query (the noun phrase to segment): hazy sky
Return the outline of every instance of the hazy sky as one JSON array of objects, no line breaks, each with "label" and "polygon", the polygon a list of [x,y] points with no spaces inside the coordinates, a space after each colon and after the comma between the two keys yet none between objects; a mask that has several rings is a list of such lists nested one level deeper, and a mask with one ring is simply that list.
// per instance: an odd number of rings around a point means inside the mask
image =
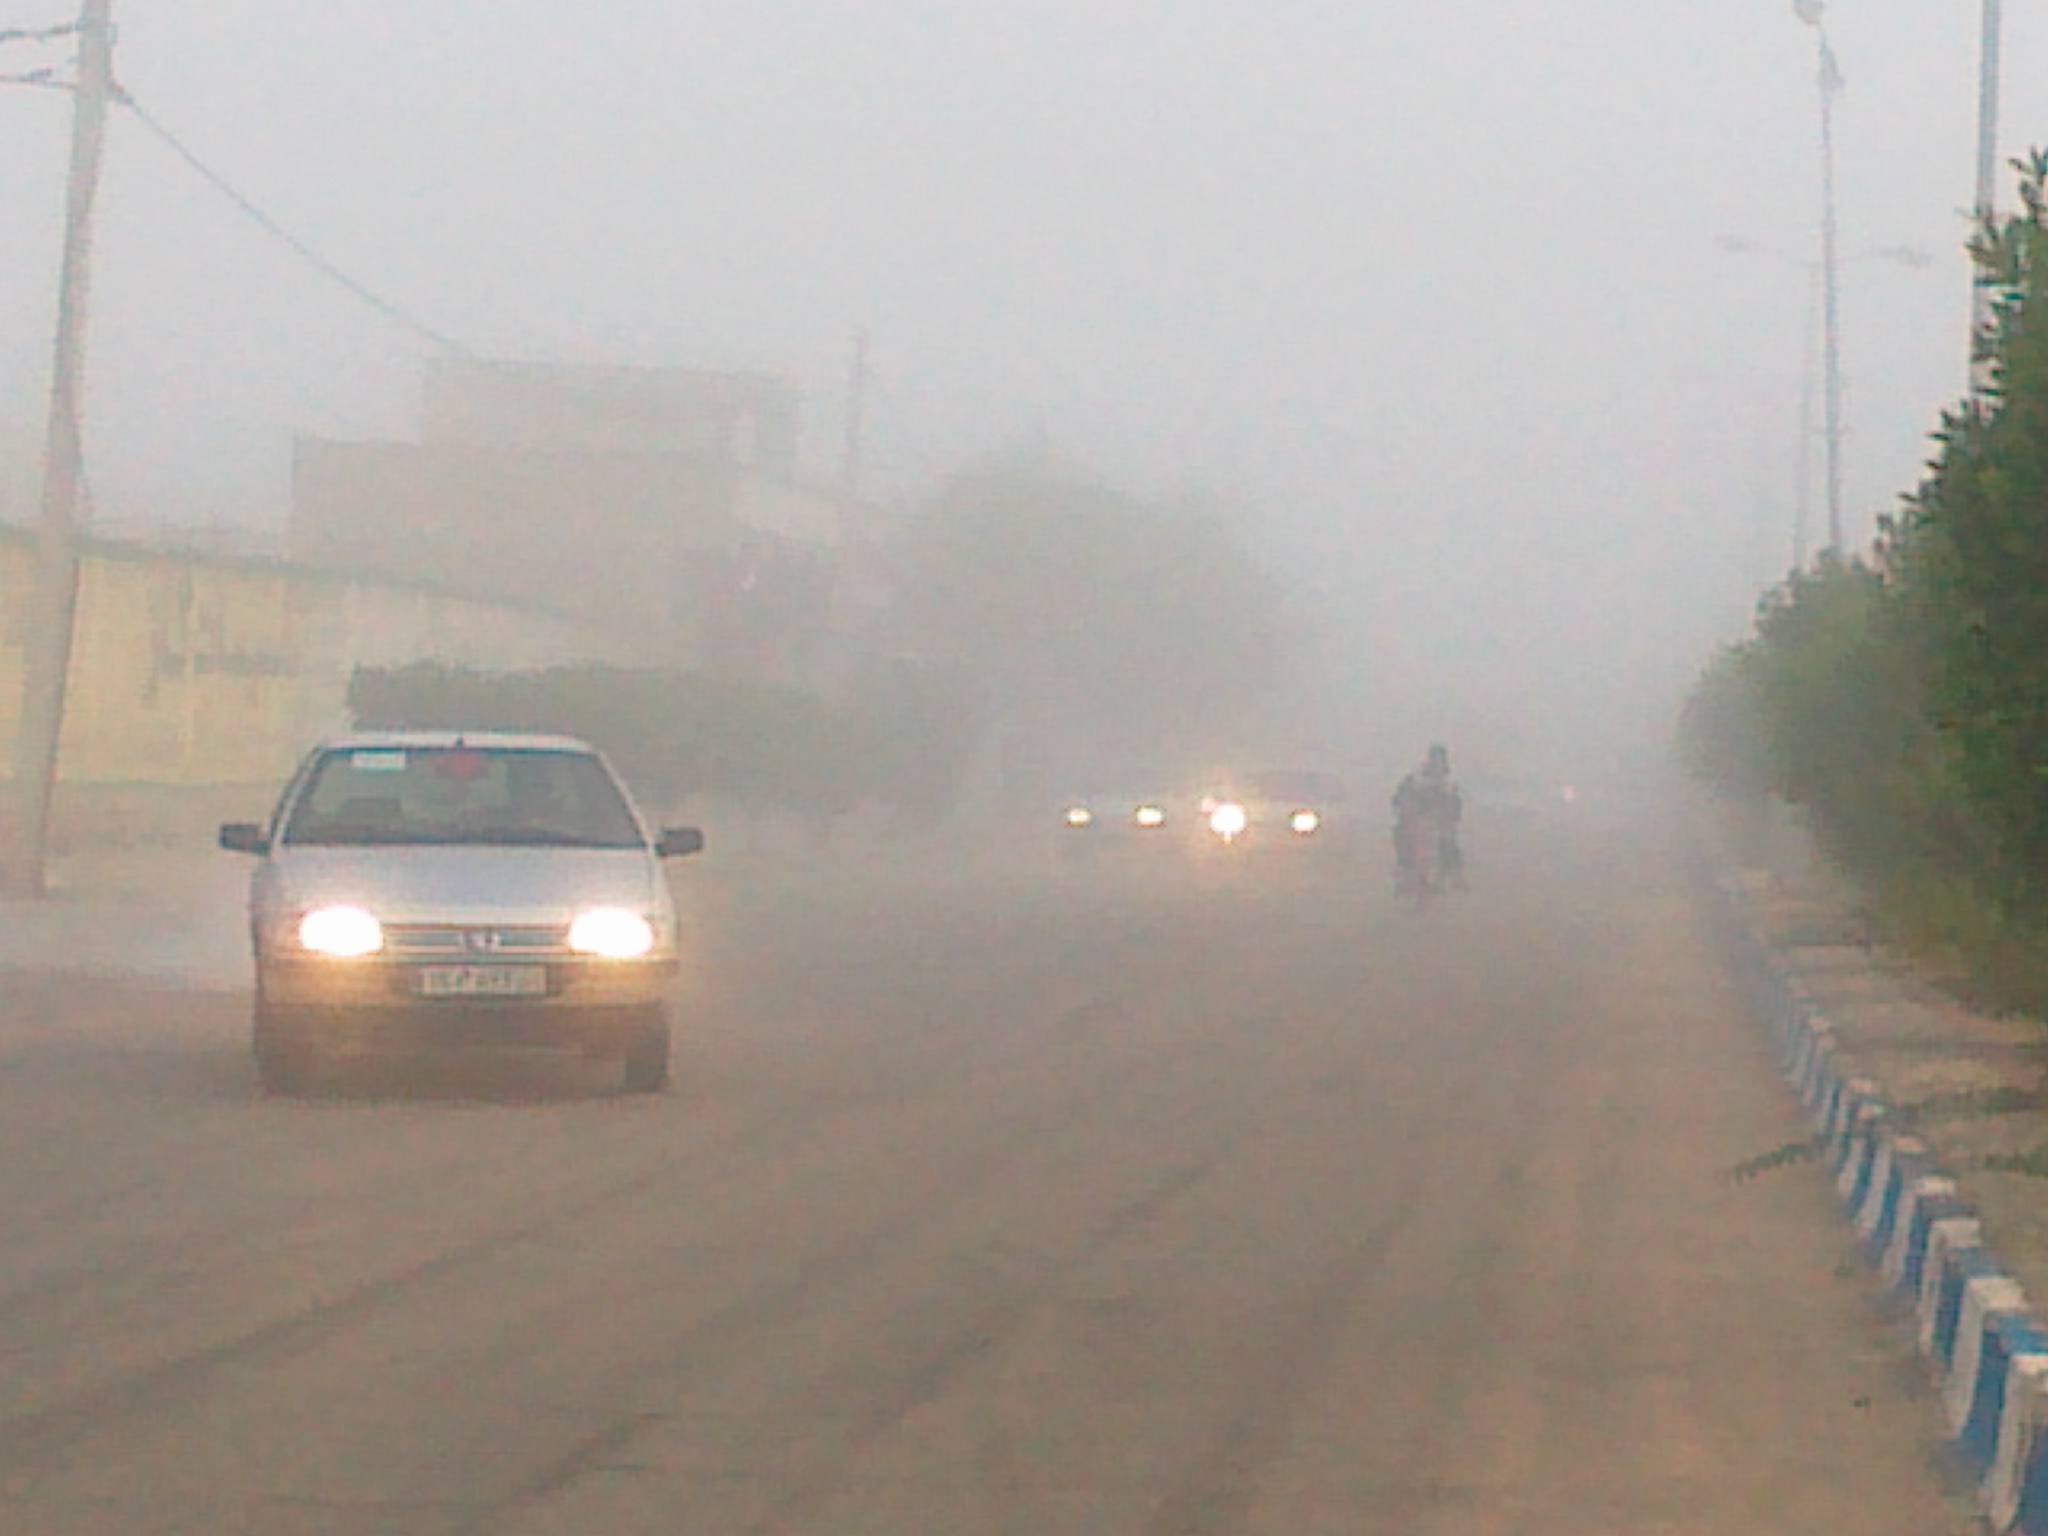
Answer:
[{"label": "hazy sky", "polygon": [[[1799,377],[1817,204],[1814,39],[1784,0],[1483,0],[1427,5],[1368,0],[717,0],[177,0],[118,0],[120,77],[146,106],[283,223],[409,311],[487,354],[765,368],[797,374],[811,391],[810,448],[829,467],[851,334],[873,332],[872,465],[883,488],[908,493],[972,452],[1042,429],[1062,452],[1144,487],[1221,489],[1257,506],[1272,556],[1392,645],[1445,635],[1509,674],[1684,658],[1741,618],[1749,590],[1788,559]],[[127,117],[116,117],[104,193],[91,356],[91,439],[97,500],[109,517],[282,519],[290,433],[409,434],[423,347],[261,233]],[[1924,272],[1870,260],[1845,269],[1849,521],[1857,536],[1919,469],[1928,429],[1963,381],[1977,0],[1837,0],[1828,19],[1847,84],[1838,111],[1844,249],[1913,244],[1936,258]],[[69,103],[55,92],[0,88],[0,422],[33,442],[46,384]],[[2009,7],[2005,151],[2048,140],[2048,16]],[[0,27],[66,20],[72,0],[0,0]],[[1727,235],[1782,248],[1784,259],[1725,254]],[[7,48],[0,69],[38,62],[34,49]]]}]

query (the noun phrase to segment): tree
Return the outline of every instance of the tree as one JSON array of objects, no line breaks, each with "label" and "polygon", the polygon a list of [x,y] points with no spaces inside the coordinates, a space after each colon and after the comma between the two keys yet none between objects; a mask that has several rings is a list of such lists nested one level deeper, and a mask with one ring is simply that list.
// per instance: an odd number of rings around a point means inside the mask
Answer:
[{"label": "tree", "polygon": [[2038,152],[2020,164],[2020,211],[1978,233],[1971,255],[1996,292],[1992,321],[1980,344],[1990,365],[1991,387],[1985,398],[1948,413],[1937,438],[1941,450],[1898,525],[1894,564],[1927,633],[1931,660],[1930,709],[1953,747],[1960,788],[1989,834],[1983,877],[2013,912],[2048,918],[2048,260],[2048,156]]},{"label": "tree", "polygon": [[1259,713],[1284,679],[1289,618],[1278,586],[1219,517],[1151,505],[1037,463],[1010,461],[961,473],[907,530],[899,557],[905,573],[904,622],[915,649],[958,667],[970,681],[983,718],[1018,756],[1050,767],[1077,754],[1124,759],[1198,753],[1257,729]]}]

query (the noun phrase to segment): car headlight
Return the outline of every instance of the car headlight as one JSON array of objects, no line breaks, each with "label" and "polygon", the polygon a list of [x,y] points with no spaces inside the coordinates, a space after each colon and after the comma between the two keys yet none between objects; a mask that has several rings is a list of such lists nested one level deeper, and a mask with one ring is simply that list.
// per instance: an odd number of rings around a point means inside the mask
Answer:
[{"label": "car headlight", "polygon": [[1244,806],[1231,802],[1224,802],[1216,806],[1209,814],[1209,826],[1215,834],[1226,839],[1238,836],[1247,829],[1249,822],[1248,813]]},{"label": "car headlight", "polygon": [[1300,835],[1310,835],[1317,831],[1323,822],[1319,814],[1311,810],[1300,810],[1293,813],[1290,819],[1290,826],[1293,832]]},{"label": "car headlight", "polygon": [[1134,820],[1140,828],[1157,828],[1164,825],[1167,818],[1163,808],[1153,805],[1143,805],[1135,809]]},{"label": "car headlight", "polygon": [[380,952],[385,945],[382,924],[370,913],[351,906],[329,906],[309,912],[299,921],[298,938],[302,950],[332,958],[347,959],[363,958]]},{"label": "car headlight", "polygon": [[642,958],[655,947],[655,929],[643,915],[620,909],[599,909],[579,915],[571,925],[568,937],[569,947],[577,953],[603,958],[624,960]]},{"label": "car headlight", "polygon": [[1067,826],[1075,828],[1083,828],[1093,824],[1093,813],[1088,808],[1081,806],[1074,806],[1065,811],[1064,819]]}]

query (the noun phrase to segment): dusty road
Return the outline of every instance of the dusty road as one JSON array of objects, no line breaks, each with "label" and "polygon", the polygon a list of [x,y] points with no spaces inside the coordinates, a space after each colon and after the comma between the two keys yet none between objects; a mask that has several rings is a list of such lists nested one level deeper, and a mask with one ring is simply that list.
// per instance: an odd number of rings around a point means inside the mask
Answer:
[{"label": "dusty road", "polygon": [[1788,1099],[1717,970],[1677,858],[1592,825],[1567,838],[1477,827],[1476,894],[1418,920],[1368,890],[1282,875],[1188,879],[1140,871],[959,881],[933,895],[899,879],[708,904],[672,1098],[624,1103],[504,1076],[290,1105],[258,1099],[243,1054],[238,996],[18,972],[0,982],[0,1531],[28,1536],[607,1536],[611,1533],[933,1536],[1430,1536],[1947,1534],[1964,1528],[1903,1337],[1885,1322],[1818,1174],[1799,1167],[1733,1187],[1725,1170],[1799,1134]]}]

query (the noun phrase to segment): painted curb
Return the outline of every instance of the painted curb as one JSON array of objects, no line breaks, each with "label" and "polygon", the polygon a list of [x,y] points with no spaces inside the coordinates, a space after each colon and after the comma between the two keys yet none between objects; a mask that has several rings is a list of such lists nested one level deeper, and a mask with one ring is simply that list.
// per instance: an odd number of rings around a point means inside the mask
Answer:
[{"label": "painted curb", "polygon": [[1715,882],[1739,983],[1768,1029],[1782,1075],[1809,1119],[1818,1156],[1865,1256],[1891,1292],[1911,1309],[1919,1348],[1930,1364],[1947,1437],[1978,1482],[1979,1504],[1993,1533],[2048,1536],[2048,1333],[2017,1280],[2003,1269],[1984,1242],[1981,1219],[1925,1145],[1901,1131],[1877,1084],[1845,1073],[1830,1022],[1799,990],[1750,917],[1748,896],[1738,881],[1725,879]]}]

